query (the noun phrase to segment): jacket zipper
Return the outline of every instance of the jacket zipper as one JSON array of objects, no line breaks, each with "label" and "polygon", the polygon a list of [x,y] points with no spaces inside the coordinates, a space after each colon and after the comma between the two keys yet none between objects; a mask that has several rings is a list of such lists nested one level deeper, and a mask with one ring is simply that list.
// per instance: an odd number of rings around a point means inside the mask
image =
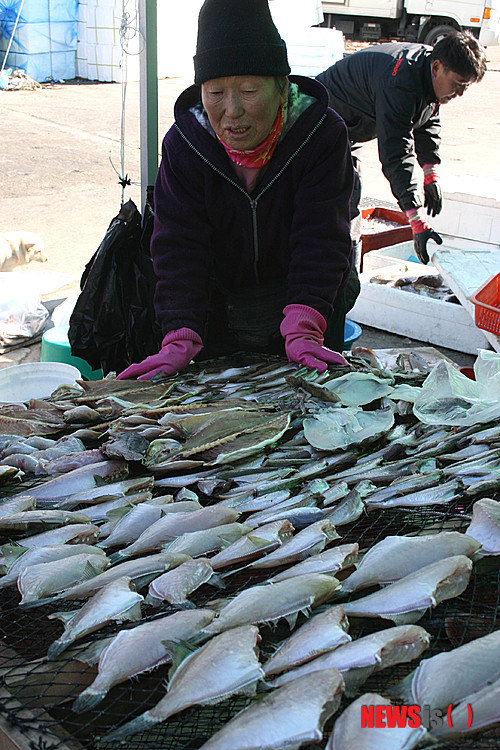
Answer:
[{"label": "jacket zipper", "polygon": [[316,124],[302,143],[291,155],[283,166],[263,189],[255,198],[251,198],[245,189],[234,180],[217,167],[194,146],[176,123],[175,124],[176,129],[184,140],[201,159],[218,174],[245,195],[249,201],[252,215],[252,221],[254,252],[254,271],[256,283],[260,284],[258,269],[259,254],[258,231],[257,209],[259,200],[266,191],[278,180],[289,165],[316,132],[326,118],[326,112]]}]

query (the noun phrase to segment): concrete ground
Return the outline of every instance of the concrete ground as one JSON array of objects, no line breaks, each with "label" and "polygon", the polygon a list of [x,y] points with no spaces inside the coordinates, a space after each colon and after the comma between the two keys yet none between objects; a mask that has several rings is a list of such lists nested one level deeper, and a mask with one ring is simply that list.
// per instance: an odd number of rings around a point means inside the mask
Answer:
[{"label": "concrete ground", "polygon": [[[119,211],[122,195],[116,170],[121,171],[121,124],[123,111],[124,134],[123,145],[124,171],[134,183],[125,190],[125,200],[132,198],[140,207],[139,83],[128,82],[124,98],[121,84],[92,83],[78,80],[65,83],[45,85],[36,90],[0,91],[0,126],[4,143],[0,176],[2,204],[0,231],[26,230],[42,235],[49,260],[45,265],[20,269],[15,273],[31,273],[39,270],[68,273],[72,281],[42,297],[50,306],[78,291],[78,283],[85,265],[99,245],[111,220]],[[487,180],[500,177],[497,148],[500,122],[500,47],[488,49],[488,71],[483,82],[470,88],[465,95],[442,108],[442,176],[450,181],[455,175],[470,174]],[[380,200],[394,202],[389,186],[382,174],[377,156],[376,143],[372,142],[365,147],[364,176],[365,195]],[[177,78],[159,80],[159,123],[160,139],[172,123],[173,105],[178,95],[192,81]],[[406,347],[419,345],[413,340],[365,327],[359,343],[374,348]],[[0,354],[0,368],[24,361],[38,360],[40,345],[36,345]],[[445,353],[460,364],[471,364],[475,357],[443,349]]]}]

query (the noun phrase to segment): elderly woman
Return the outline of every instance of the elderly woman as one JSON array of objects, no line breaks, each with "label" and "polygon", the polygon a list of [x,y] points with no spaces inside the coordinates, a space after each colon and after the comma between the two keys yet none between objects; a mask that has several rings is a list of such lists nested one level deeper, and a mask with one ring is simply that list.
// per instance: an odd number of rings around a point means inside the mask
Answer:
[{"label": "elderly woman", "polygon": [[359,293],[359,282],[351,277],[352,249],[349,228],[349,201],[354,181],[346,127],[340,117],[328,107],[328,93],[316,80],[289,75],[286,47],[272,21],[267,0],[206,0],[200,11],[195,66],[195,84],[182,93],[175,105],[175,122],[164,138],[161,163],[155,186],[155,215],[151,249],[156,274],[155,311],[164,336],[160,352],[126,369],[119,377],[147,379],[161,372],[167,376],[182,370],[190,361],[244,351],[287,355],[290,360],[324,372],[329,363],[346,362],[335,350],[342,350],[345,314]]}]

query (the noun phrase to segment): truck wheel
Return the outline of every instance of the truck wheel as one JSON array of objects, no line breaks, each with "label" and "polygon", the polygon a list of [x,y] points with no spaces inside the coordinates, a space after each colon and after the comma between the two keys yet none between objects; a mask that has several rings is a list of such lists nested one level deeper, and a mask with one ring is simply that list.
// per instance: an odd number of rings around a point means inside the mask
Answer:
[{"label": "truck wheel", "polygon": [[423,39],[423,43],[430,46],[434,46],[439,40],[453,32],[457,30],[454,26],[446,24],[442,24],[430,28],[426,33]]}]

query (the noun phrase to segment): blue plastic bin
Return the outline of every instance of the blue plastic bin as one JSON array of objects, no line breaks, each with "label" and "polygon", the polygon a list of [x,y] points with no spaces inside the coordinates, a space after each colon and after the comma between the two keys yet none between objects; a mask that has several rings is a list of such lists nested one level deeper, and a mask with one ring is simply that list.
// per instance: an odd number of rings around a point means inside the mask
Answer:
[{"label": "blue plastic bin", "polygon": [[346,319],[345,323],[344,332],[344,350],[350,350],[354,342],[359,339],[362,333],[362,328],[356,323],[352,321]]}]

